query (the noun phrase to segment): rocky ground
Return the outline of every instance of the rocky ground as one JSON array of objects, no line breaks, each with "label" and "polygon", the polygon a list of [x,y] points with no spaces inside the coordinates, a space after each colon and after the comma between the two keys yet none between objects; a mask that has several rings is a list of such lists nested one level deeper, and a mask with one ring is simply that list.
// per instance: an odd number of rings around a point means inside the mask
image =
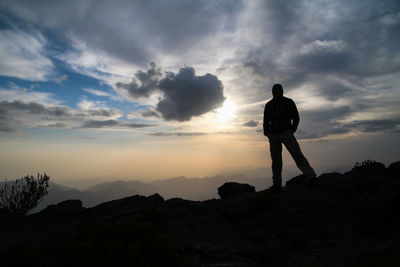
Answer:
[{"label": "rocky ground", "polygon": [[104,203],[88,209],[83,208],[80,200],[69,200],[48,207],[40,213],[27,216],[14,216],[4,212],[0,214],[0,266],[6,266],[27,264],[46,266],[96,265],[105,266],[315,266],[400,266],[400,162],[393,163],[387,169],[382,163],[368,162],[357,166],[347,173],[326,173],[312,180],[299,176],[289,180],[281,192],[275,193],[267,190],[256,192],[252,186],[234,183],[225,184],[218,189],[221,198],[198,202],[175,198],[166,200],[157,194],[148,197],[134,196]]}]

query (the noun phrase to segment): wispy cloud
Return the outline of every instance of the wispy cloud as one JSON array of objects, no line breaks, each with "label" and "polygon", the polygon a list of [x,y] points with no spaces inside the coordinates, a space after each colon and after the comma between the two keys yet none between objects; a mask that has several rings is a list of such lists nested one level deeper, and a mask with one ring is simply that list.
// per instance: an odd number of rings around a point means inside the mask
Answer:
[{"label": "wispy cloud", "polygon": [[40,32],[36,31],[26,32],[20,30],[7,28],[0,30],[0,56],[1,60],[0,67],[0,75],[15,77],[22,79],[36,81],[43,81],[48,79],[53,75],[54,65],[46,54],[46,49],[47,41]]},{"label": "wispy cloud", "polygon": [[124,99],[123,97],[114,93],[105,92],[105,91],[88,88],[83,88],[84,91],[90,94],[101,97],[107,97],[113,100],[119,101],[123,101]]},{"label": "wispy cloud", "polygon": [[63,84],[61,83],[66,80],[68,77],[65,73],[64,75],[60,75],[62,76],[56,78],[54,81],[59,84]]},{"label": "wispy cloud", "polygon": [[[0,88],[0,99],[4,101],[8,101],[10,102],[15,101],[30,102],[34,102],[42,104],[48,106],[59,105],[63,102],[60,100],[51,93],[28,90],[26,88],[20,87],[12,83],[9,88]],[[32,86],[36,87],[35,85]]]},{"label": "wispy cloud", "polygon": [[113,127],[117,127],[136,128],[140,128],[156,126],[158,125],[146,124],[128,123],[123,121],[117,120],[106,120],[102,121],[94,120],[89,120],[84,123],[80,128],[102,128],[109,127],[107,128]]},{"label": "wispy cloud", "polygon": [[250,127],[254,127],[258,126],[258,122],[256,121],[251,120],[243,124],[241,125],[243,126]]},{"label": "wispy cloud", "polygon": [[207,133],[201,132],[156,132],[154,133],[150,133],[149,135],[160,137],[176,136],[180,137],[193,136],[200,136],[207,135]]},{"label": "wispy cloud", "polygon": [[[71,128],[82,127],[95,126],[97,121],[99,124],[104,123],[102,127],[111,126],[109,127],[117,126],[133,128],[141,127],[142,125],[115,120],[122,116],[123,112],[117,109],[106,108],[88,109],[84,110],[80,109],[78,110],[65,106],[47,106],[43,104],[35,102],[29,102],[15,101],[11,102],[3,101],[0,104],[0,130],[6,132],[16,132],[19,127],[37,127],[60,128],[73,127]],[[93,128],[102,128],[100,127],[90,127]]]}]

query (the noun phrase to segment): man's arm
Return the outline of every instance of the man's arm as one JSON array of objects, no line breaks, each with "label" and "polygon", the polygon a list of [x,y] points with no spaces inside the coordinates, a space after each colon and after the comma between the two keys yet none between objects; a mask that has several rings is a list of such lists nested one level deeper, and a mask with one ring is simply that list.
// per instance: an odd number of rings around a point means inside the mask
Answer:
[{"label": "man's arm", "polygon": [[292,133],[295,133],[298,127],[300,119],[298,111],[296,106],[293,100],[292,101],[292,112],[291,116],[292,120]]},{"label": "man's arm", "polygon": [[268,137],[269,137],[270,129],[270,121],[268,109],[268,105],[266,103],[264,111],[263,125],[264,135]]}]

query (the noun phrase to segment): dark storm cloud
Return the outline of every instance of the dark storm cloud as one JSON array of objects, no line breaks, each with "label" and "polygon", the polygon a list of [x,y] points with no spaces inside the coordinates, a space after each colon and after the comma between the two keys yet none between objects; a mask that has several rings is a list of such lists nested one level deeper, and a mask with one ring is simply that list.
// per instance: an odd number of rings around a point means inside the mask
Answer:
[{"label": "dark storm cloud", "polygon": [[243,126],[250,127],[254,127],[258,126],[258,122],[256,121],[251,120],[243,124],[241,125]]},{"label": "dark storm cloud", "polygon": [[186,121],[190,120],[193,116],[199,116],[221,106],[225,99],[223,92],[223,87],[221,81],[215,76],[210,74],[206,74],[202,76],[196,76],[193,68],[189,67],[185,67],[180,69],[179,73],[175,75],[173,72],[167,73],[167,77],[160,81],[160,90],[164,95],[163,99],[157,104],[156,110],[161,113],[162,117],[166,120]]},{"label": "dark storm cloud", "polygon": [[207,133],[199,132],[155,132],[157,133],[152,133],[149,135],[154,136],[160,137],[175,136],[181,137],[192,136],[200,136],[207,135]]},{"label": "dark storm cloud", "polygon": [[128,123],[123,121],[117,120],[107,120],[103,121],[97,120],[88,120],[90,121],[86,121],[81,127],[82,128],[91,128],[118,127],[137,128],[141,128],[155,126],[157,125],[144,124]]},{"label": "dark storm cloud", "polygon": [[191,67],[185,67],[180,69],[178,73],[167,72],[164,79],[160,79],[161,73],[153,62],[150,69],[146,72],[140,71],[136,74],[136,78],[140,80],[140,86],[135,80],[129,84],[125,84],[117,83],[117,87],[125,89],[134,97],[148,97],[151,92],[157,91],[161,92],[163,96],[156,106],[156,111],[147,110],[141,114],[146,117],[152,116],[157,117],[161,116],[164,120],[188,121],[194,116],[199,116],[221,106],[225,99],[223,92],[223,86],[220,80],[215,76],[208,73],[202,76],[195,75],[195,70]]},{"label": "dark storm cloud", "polygon": [[206,37],[215,33],[222,27],[228,29],[234,26],[235,17],[242,8],[241,1],[236,0],[178,1],[153,0],[149,1],[134,1],[116,0],[111,2],[106,0],[92,1],[81,0],[75,1],[52,1],[42,0],[32,1],[14,0],[1,2],[0,7],[15,15],[48,29],[69,33],[67,38],[77,39],[92,48],[101,50],[118,58],[139,64],[149,62],[153,58],[152,51],[156,49],[161,52],[178,55]]},{"label": "dark storm cloud", "polygon": [[153,62],[150,64],[150,68],[147,72],[139,71],[135,74],[135,78],[133,79],[131,83],[125,84],[119,82],[115,85],[119,88],[122,88],[128,91],[131,96],[135,98],[142,97],[149,97],[151,93],[157,90],[159,81],[161,77],[162,73],[160,68],[158,67]]}]

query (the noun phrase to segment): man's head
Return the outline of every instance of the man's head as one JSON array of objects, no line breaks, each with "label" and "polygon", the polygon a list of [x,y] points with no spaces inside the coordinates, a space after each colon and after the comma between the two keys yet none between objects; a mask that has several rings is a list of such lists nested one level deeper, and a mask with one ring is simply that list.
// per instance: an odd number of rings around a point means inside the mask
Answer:
[{"label": "man's head", "polygon": [[283,88],[281,84],[274,84],[272,88],[272,90],[273,98],[276,99],[281,98],[283,95]]}]

